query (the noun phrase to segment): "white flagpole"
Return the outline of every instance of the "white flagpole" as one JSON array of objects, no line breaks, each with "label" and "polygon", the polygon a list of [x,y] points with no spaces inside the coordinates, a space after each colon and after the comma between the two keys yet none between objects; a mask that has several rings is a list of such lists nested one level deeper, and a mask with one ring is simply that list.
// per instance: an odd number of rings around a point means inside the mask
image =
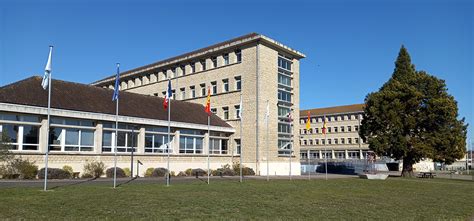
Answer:
[{"label": "white flagpole", "polygon": [[291,169],[292,157],[293,141],[294,137],[293,136],[293,119],[291,119],[290,124],[290,130],[291,134],[290,138],[291,138],[290,142],[290,146],[289,161],[289,179],[292,180],[292,173]]},{"label": "white flagpole", "polygon": [[[325,153],[324,152],[325,166],[325,180],[329,179],[327,177],[328,174],[327,173],[327,135],[326,137],[327,132],[327,128],[325,128],[324,131],[324,145],[325,143],[324,147]],[[325,123],[326,121],[326,115],[324,115],[323,122],[323,127],[326,127]]]},{"label": "white flagpole", "polygon": [[[243,145],[242,127],[242,117],[240,117],[240,145],[239,164],[240,176],[240,180],[239,180],[242,184],[243,180],[243,165],[242,161]],[[240,112],[240,116],[242,116],[242,92],[240,95],[241,100]]]},{"label": "white flagpole", "polygon": [[208,142],[208,146],[207,163],[207,184],[211,183],[210,182],[210,145],[211,147],[210,143],[211,139],[210,138],[210,116],[208,113],[208,135],[209,137]]},{"label": "white flagpole", "polygon": [[[170,184],[170,148],[171,144],[170,135],[170,118],[171,100],[171,94],[167,92],[168,94],[168,135],[167,152],[167,169],[168,173],[166,179],[166,185],[169,186]],[[172,89],[168,86],[169,88],[166,90],[172,91]],[[169,85],[171,84],[167,84]]]},{"label": "white flagpole", "polygon": [[[117,161],[117,153],[118,129],[118,120],[119,106],[119,102],[120,96],[117,96],[116,101],[116,115],[115,130],[115,134],[114,141],[115,139],[114,146],[114,172],[113,185],[114,190],[116,187]],[[119,71],[120,64],[121,63],[117,63],[117,68]],[[119,90],[119,88],[116,88],[116,90]]]},{"label": "white flagpole", "polygon": [[267,161],[266,159],[267,167],[267,181],[269,181],[269,141],[268,143],[269,137],[268,133],[269,125],[269,100],[267,100],[266,120],[266,155]]},{"label": "white flagpole", "polygon": [[[45,161],[44,180],[44,191],[48,190],[47,189],[47,184],[48,164],[49,147],[50,119],[51,99],[51,74],[52,70],[49,70],[48,77],[48,100],[47,119],[47,144],[45,154]],[[50,46],[50,54],[48,59],[48,63],[51,62],[52,52],[53,46]]]}]

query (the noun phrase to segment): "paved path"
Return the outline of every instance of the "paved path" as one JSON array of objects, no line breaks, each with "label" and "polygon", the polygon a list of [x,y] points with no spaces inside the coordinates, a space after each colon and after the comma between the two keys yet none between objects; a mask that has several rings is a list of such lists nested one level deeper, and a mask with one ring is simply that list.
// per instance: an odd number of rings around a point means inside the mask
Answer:
[{"label": "paved path", "polygon": [[[52,189],[69,186],[80,185],[113,185],[113,178],[99,178],[97,179],[70,179],[58,180],[54,179],[48,180],[48,189]],[[44,180],[0,180],[0,188],[23,187],[43,187],[44,183]],[[125,178],[117,178],[117,186],[129,184],[130,183],[151,184],[166,184],[166,180],[162,177],[158,178],[144,178],[140,177],[135,179]],[[207,182],[207,176],[197,178],[189,176],[187,177],[171,177],[171,184],[176,183]],[[309,178],[314,179],[325,179],[325,174],[312,174],[310,178],[308,175],[300,176],[292,176],[292,180],[308,180]],[[239,180],[239,176],[227,176],[223,177],[215,176],[210,176],[211,184],[213,180],[232,180],[238,182]],[[353,178],[358,177],[354,175],[350,175],[328,174],[328,179]],[[248,176],[243,179],[246,180],[267,180],[266,176]],[[270,180],[289,180],[289,176],[270,176]]]}]

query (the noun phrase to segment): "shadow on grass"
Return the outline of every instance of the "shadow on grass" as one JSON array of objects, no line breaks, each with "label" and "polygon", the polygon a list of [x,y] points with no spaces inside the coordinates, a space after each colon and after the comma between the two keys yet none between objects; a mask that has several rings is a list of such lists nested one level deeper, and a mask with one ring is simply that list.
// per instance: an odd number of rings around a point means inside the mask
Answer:
[{"label": "shadow on grass", "polygon": [[73,183],[70,183],[62,185],[58,185],[50,188],[50,190],[56,189],[64,187],[72,186],[81,184],[89,182],[91,182],[97,179],[97,177],[93,177],[95,178],[91,178],[86,180]]},{"label": "shadow on grass", "polygon": [[139,177],[137,176],[136,176],[131,179],[117,185],[116,187],[118,187],[129,183],[137,179]]}]

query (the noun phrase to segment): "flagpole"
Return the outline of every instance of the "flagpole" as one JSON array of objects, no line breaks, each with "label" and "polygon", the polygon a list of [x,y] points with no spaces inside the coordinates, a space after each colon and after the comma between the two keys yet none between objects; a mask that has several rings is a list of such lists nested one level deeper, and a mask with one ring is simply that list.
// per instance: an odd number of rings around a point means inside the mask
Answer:
[{"label": "flagpole", "polygon": [[[47,144],[45,154],[45,161],[44,180],[44,191],[48,190],[47,189],[47,183],[48,165],[49,145],[49,141],[50,125],[51,97],[51,71],[52,73],[51,69],[48,74],[48,100],[47,119]],[[53,46],[49,46],[50,48],[50,52],[49,59],[50,57],[51,59]]]},{"label": "flagpole", "polygon": [[290,124],[290,130],[291,134],[290,139],[291,139],[290,141],[290,145],[289,162],[289,179],[292,180],[292,173],[291,168],[292,170],[291,165],[292,161],[291,157],[292,159],[293,140],[294,138],[293,135],[293,119],[291,119]]},{"label": "flagpole", "polygon": [[[116,186],[117,168],[117,150],[118,132],[118,121],[119,103],[119,96],[117,96],[116,101],[116,114],[115,119],[116,117],[115,128],[115,135],[114,140],[115,138],[114,147],[114,172],[113,187],[115,190]],[[119,71],[120,63],[117,63],[117,78],[119,75]],[[115,90],[119,90],[119,88],[115,88]]]},{"label": "flagpole", "polygon": [[327,132],[326,125],[325,126],[326,122],[326,115],[324,115],[323,123],[324,131],[324,146],[325,154],[324,152],[325,166],[325,180],[329,179],[327,177],[328,174],[327,173],[327,134],[326,136]]},{"label": "flagpole", "polygon": [[242,183],[243,181],[243,172],[242,165],[243,167],[242,159],[243,147],[242,124],[242,104],[242,92],[240,95],[241,105],[239,108],[240,108],[240,122],[239,120],[240,126],[240,144],[239,165],[240,178],[239,182]]},{"label": "flagpole", "polygon": [[[171,100],[171,96],[173,96],[169,93],[168,93],[169,98],[164,98],[167,99],[168,99],[168,105],[167,110],[168,108],[168,135],[167,152],[167,169],[168,173],[166,179],[166,185],[169,186],[170,184],[170,147],[171,143],[170,136],[170,118]],[[172,91],[169,85],[167,90]],[[170,86],[170,83],[169,84]]]},{"label": "flagpole", "polygon": [[211,137],[210,130],[210,116],[208,113],[208,138],[209,136],[208,141],[208,146],[207,163],[207,184],[211,183],[210,182],[210,140],[211,142],[210,135]]},{"label": "flagpole", "polygon": [[269,100],[267,100],[267,105],[266,122],[266,150],[267,166],[267,181],[269,181],[269,141],[268,143],[269,137],[268,133],[269,123]]}]

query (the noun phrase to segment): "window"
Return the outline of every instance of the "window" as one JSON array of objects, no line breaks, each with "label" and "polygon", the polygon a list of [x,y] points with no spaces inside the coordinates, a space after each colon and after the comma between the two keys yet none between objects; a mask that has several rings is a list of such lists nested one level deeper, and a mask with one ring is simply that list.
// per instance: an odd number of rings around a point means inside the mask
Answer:
[{"label": "window", "polygon": [[348,158],[351,159],[359,159],[360,157],[360,152],[358,151],[348,151]]},{"label": "window", "polygon": [[338,127],[334,127],[334,133],[337,133],[338,131]]},{"label": "window", "polygon": [[355,131],[359,131],[359,126],[357,125],[355,125],[354,128]]},{"label": "window", "polygon": [[237,154],[240,154],[241,152],[241,141],[242,140],[238,139],[233,140],[235,141],[236,151]]},{"label": "window", "polygon": [[181,72],[181,76],[182,76],[186,75],[186,71],[185,66],[180,66]]},{"label": "window", "polygon": [[228,107],[224,107],[222,108],[223,110],[223,118],[226,120],[230,119],[229,118],[229,111]]},{"label": "window", "polygon": [[345,157],[345,152],[343,151],[335,151],[335,157],[338,159],[344,159]]},{"label": "window", "polygon": [[176,76],[176,71],[177,67],[173,68],[171,70],[171,78],[177,77]]},{"label": "window", "polygon": [[213,82],[211,82],[212,90],[212,94],[214,94],[212,95],[217,94],[217,82],[215,81]]},{"label": "window", "polygon": [[341,144],[345,144],[345,138],[341,138]]},{"label": "window", "polygon": [[348,144],[352,144],[352,138],[347,138]]},{"label": "window", "polygon": [[354,138],[354,141],[357,145],[359,142],[359,138]]},{"label": "window", "polygon": [[202,71],[205,71],[206,69],[206,62],[207,61],[204,60],[200,61],[200,62],[202,69]]},{"label": "window", "polygon": [[173,89],[172,92],[172,99],[175,100],[176,100],[176,90]]},{"label": "window", "polygon": [[332,143],[332,140],[331,139],[327,139],[328,146],[329,145],[333,144]]},{"label": "window", "polygon": [[235,78],[236,90],[241,90],[242,86],[241,78],[242,77],[238,76],[236,77]]},{"label": "window", "polygon": [[[38,150],[39,140],[39,126],[33,125],[21,125],[6,123],[0,123],[0,138],[5,135],[5,137],[1,139],[5,139],[9,149],[14,150]],[[9,120],[18,120],[16,119],[6,119]],[[21,118],[20,116],[14,116]],[[0,118],[1,120],[1,115]]]},{"label": "window", "polygon": [[228,140],[226,139],[214,138],[210,138],[210,154],[227,154],[228,152]]},{"label": "window", "polygon": [[314,128],[314,132],[317,133],[319,133],[319,128]]},{"label": "window", "polygon": [[224,61],[224,65],[228,65],[229,63],[229,54],[224,54],[223,57]]},{"label": "window", "polygon": [[325,145],[326,144],[325,139],[321,139],[321,144]]},{"label": "window", "polygon": [[344,126],[341,126],[340,129],[341,132],[344,132],[345,128]]},{"label": "window", "polygon": [[281,133],[291,133],[290,129],[290,125],[289,124],[279,123],[278,124],[278,132]]},{"label": "window", "polygon": [[290,154],[291,146],[292,145],[290,140],[279,139],[278,142],[278,154],[281,155],[288,155]]},{"label": "window", "polygon": [[200,84],[201,90],[201,96],[206,96],[207,95],[206,92],[207,94],[206,90],[206,86],[203,82],[203,84]]},{"label": "window", "polygon": [[181,88],[180,90],[181,100],[182,100],[186,99],[185,88]]},{"label": "window", "polygon": [[334,140],[334,144],[338,145],[336,144],[338,144],[338,139],[336,137]]},{"label": "window", "polygon": [[242,56],[240,48],[239,50],[235,50],[235,53],[237,61],[239,64],[242,60]]},{"label": "window", "polygon": [[211,108],[211,112],[214,114],[217,114],[217,108]]},{"label": "window", "polygon": [[224,79],[223,82],[223,92],[228,92],[229,90],[229,80],[228,79]]},{"label": "window", "polygon": [[278,116],[281,117],[287,117],[289,112],[290,112],[290,108],[281,106],[278,106]]},{"label": "window", "polygon": [[307,140],[303,140],[303,145],[306,146],[307,144]]},{"label": "window", "polygon": [[286,91],[280,90],[278,90],[278,100],[287,102],[291,102],[291,93]]},{"label": "window", "polygon": [[191,63],[190,65],[191,69],[191,73],[195,73],[196,72],[195,69],[195,63]]},{"label": "window", "polygon": [[309,145],[313,145],[313,140],[310,139],[309,141]]},{"label": "window", "polygon": [[353,131],[352,130],[352,127],[351,126],[347,126],[348,133],[349,132]]},{"label": "window", "polygon": [[279,56],[278,59],[278,67],[288,71],[291,71],[291,68],[292,62],[286,58],[285,58],[281,56]]},{"label": "window", "polygon": [[331,133],[331,129],[333,128],[329,127],[327,129],[328,133]]},{"label": "window", "polygon": [[319,145],[319,139],[315,139],[315,144],[318,145]]},{"label": "window", "polygon": [[217,68],[217,57],[212,57],[211,59],[213,66],[213,68]]},{"label": "window", "polygon": [[132,151],[136,152],[136,149],[138,141],[138,137],[139,129],[134,127],[133,125],[119,124],[119,129],[117,137],[117,145],[115,142],[115,131],[113,128],[112,123],[104,123],[102,150],[104,152],[114,152],[113,147],[116,145],[117,147],[117,152],[132,152]]},{"label": "window", "polygon": [[300,158],[303,159],[308,159],[307,152],[301,152],[300,154]]},{"label": "window", "polygon": [[235,108],[236,117],[234,118],[239,119],[240,119],[240,105],[236,105],[234,106]]},{"label": "window", "polygon": [[180,153],[191,154],[201,154],[203,151],[203,139],[202,137],[186,136],[181,135],[180,137],[179,150]]},{"label": "window", "polygon": [[190,98],[195,98],[196,97],[195,86],[190,86]]},{"label": "window", "polygon": [[[168,135],[166,134],[160,134],[146,133],[145,136],[145,153],[167,153],[167,150],[171,150],[171,146],[170,144],[170,148],[167,148],[169,143],[168,140]],[[170,138],[171,142],[173,140],[173,136],[171,134]]]},{"label": "window", "polygon": [[280,73],[278,75],[278,83],[285,86],[291,87],[291,77],[288,76],[284,74]]}]

